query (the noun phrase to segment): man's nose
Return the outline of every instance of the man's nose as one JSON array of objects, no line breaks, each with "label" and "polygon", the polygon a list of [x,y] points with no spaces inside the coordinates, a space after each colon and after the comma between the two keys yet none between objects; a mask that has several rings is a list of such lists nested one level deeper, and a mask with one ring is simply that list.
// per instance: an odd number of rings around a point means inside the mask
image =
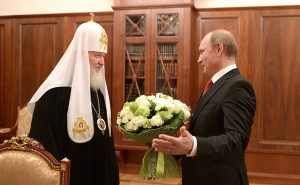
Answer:
[{"label": "man's nose", "polygon": [[201,64],[202,62],[202,57],[200,56],[199,55],[198,62],[199,63]]},{"label": "man's nose", "polygon": [[104,65],[105,64],[104,57],[101,57],[98,62],[99,65]]}]

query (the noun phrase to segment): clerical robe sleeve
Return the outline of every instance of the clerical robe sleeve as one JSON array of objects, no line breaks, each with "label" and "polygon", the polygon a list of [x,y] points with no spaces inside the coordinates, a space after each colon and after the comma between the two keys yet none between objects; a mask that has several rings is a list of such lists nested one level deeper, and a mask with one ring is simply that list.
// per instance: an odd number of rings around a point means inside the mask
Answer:
[{"label": "clerical robe sleeve", "polygon": [[70,92],[71,89],[68,87],[59,87],[48,90],[37,102],[34,109],[31,127],[29,137],[35,138],[37,140],[44,146],[46,150],[53,154],[57,160],[62,160],[67,154],[68,135],[67,132],[67,114]]}]

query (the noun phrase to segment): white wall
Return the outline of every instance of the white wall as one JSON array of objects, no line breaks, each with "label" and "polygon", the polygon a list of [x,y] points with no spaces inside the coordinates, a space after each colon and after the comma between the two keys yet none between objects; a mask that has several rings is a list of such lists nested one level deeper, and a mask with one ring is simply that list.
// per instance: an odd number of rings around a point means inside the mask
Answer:
[{"label": "white wall", "polygon": [[113,3],[113,0],[0,0],[0,15],[15,15],[38,14],[68,13],[91,12],[104,12],[113,11],[111,7]]},{"label": "white wall", "polygon": [[300,5],[300,0],[194,0],[195,7],[198,8],[214,8],[233,7],[248,7],[267,6],[279,6],[296,5]]},{"label": "white wall", "polygon": [[[111,7],[113,4],[113,0],[0,0],[0,16],[7,15],[15,15],[38,14],[44,14],[67,13],[92,12],[109,12],[113,11]],[[196,8],[210,8],[233,7],[261,6],[271,6],[294,5],[300,5],[300,0],[194,0]]]}]

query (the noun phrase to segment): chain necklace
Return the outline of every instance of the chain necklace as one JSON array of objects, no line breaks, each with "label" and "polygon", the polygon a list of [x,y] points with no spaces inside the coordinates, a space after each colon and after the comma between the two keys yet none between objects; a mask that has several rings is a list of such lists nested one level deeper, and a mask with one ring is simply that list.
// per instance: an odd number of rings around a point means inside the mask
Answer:
[{"label": "chain necklace", "polygon": [[101,113],[101,109],[99,101],[99,99],[97,91],[95,91],[96,93],[98,108],[98,113],[97,111],[92,102],[92,107],[95,112],[97,116],[97,125],[98,127],[101,131],[104,136],[106,128],[106,124],[104,120],[103,118],[102,120]]}]

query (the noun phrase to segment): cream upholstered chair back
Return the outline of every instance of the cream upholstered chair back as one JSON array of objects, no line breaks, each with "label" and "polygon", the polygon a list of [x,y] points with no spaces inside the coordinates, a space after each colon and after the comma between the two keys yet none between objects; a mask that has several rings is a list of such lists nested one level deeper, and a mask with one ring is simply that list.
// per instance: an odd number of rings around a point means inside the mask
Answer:
[{"label": "cream upholstered chair back", "polygon": [[28,135],[30,131],[31,123],[32,119],[32,115],[28,108],[27,104],[24,106],[18,106],[17,111],[17,117],[16,121],[14,125],[10,127],[0,127],[0,143],[1,143],[5,140],[17,135],[21,134],[25,134]]},{"label": "cream upholstered chair back", "polygon": [[28,135],[30,130],[32,118],[32,114],[29,110],[27,105],[22,107],[20,105],[18,108],[17,121],[16,121],[17,126],[16,135],[23,134],[24,134]]},{"label": "cream upholstered chair back", "polygon": [[0,146],[0,185],[18,185],[22,184],[39,185],[69,185],[70,167],[70,161],[66,158],[59,162],[47,151],[43,147],[40,143],[35,140],[30,138],[25,135],[17,135],[19,136],[13,137],[9,140],[5,140]]}]

